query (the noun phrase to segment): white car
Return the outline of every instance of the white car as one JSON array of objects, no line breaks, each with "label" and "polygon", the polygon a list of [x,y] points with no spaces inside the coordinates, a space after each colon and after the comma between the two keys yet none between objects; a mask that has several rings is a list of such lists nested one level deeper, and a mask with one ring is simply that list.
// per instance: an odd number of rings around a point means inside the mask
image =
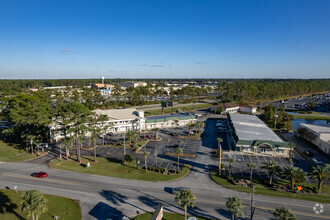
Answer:
[{"label": "white car", "polygon": [[322,165],[324,163],[322,161],[316,158],[312,158],[312,161],[318,165]]}]

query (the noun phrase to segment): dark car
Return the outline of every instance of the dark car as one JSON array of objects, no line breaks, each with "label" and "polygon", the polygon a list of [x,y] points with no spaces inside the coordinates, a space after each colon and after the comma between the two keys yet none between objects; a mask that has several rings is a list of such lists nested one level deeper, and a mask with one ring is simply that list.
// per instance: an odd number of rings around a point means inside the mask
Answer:
[{"label": "dark car", "polygon": [[41,178],[44,178],[48,176],[48,174],[44,172],[37,172],[39,173],[35,173],[34,172],[33,177]]},{"label": "dark car", "polygon": [[314,153],[310,152],[312,151],[306,150],[304,152],[305,155],[312,157],[314,156]]}]

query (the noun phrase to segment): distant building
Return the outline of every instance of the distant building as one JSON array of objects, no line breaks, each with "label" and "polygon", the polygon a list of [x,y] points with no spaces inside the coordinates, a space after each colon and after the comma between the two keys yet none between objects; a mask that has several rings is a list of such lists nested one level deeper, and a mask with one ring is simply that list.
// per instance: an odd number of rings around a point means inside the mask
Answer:
[{"label": "distant building", "polygon": [[128,88],[132,87],[134,88],[142,86],[147,86],[147,83],[145,82],[124,82],[119,85],[123,88]]},{"label": "distant building", "polygon": [[97,83],[90,84],[92,89],[97,89],[101,92],[102,96],[110,96],[113,92],[115,85],[109,84]]},{"label": "distant building", "polygon": [[210,107],[210,111],[214,111],[215,112],[219,111],[220,107],[222,110],[221,114],[222,113],[234,113],[238,112],[239,108],[239,105],[238,105],[234,103],[222,103],[218,105],[213,107]]},{"label": "distant building", "polygon": [[148,130],[155,128],[166,128],[179,127],[184,126],[190,123],[194,123],[198,120],[194,116],[185,114],[175,114],[171,115],[166,115],[152,116],[146,117],[146,120],[145,129]]},{"label": "distant building", "polygon": [[238,151],[249,154],[258,155],[281,156],[285,157],[289,156],[290,151],[289,142],[284,142],[268,127],[256,116],[252,115],[238,114],[233,114],[228,114],[228,120],[230,129],[230,137],[229,144],[232,148],[232,150]]},{"label": "distant building", "polygon": [[330,125],[318,125],[306,124],[300,123],[299,128],[297,134],[297,136],[302,138],[312,143],[325,153],[325,154],[330,155]]},{"label": "distant building", "polygon": [[239,112],[242,112],[252,114],[256,114],[257,110],[257,107],[251,106],[239,106]]}]

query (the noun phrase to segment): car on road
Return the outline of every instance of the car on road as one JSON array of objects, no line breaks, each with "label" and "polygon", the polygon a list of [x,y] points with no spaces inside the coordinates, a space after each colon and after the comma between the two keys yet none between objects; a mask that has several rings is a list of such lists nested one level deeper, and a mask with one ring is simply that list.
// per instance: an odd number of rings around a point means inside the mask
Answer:
[{"label": "car on road", "polygon": [[190,188],[186,187],[177,187],[172,189],[172,194],[176,195],[179,191],[184,190],[190,190]]},{"label": "car on road", "polygon": [[310,152],[312,151],[306,150],[304,152],[305,155],[312,157],[314,156],[314,153]]},{"label": "car on road", "polygon": [[44,172],[39,172],[37,173],[33,173],[32,176],[35,177],[40,178],[44,178],[48,176],[48,174]]},{"label": "car on road", "polygon": [[322,161],[316,158],[312,158],[312,160],[315,164],[320,165],[324,164],[323,163]]}]

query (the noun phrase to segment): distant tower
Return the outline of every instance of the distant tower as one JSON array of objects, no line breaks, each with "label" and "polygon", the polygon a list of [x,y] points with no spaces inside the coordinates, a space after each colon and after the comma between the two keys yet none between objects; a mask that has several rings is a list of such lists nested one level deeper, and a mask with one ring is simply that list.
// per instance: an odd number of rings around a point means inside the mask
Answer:
[{"label": "distant tower", "polygon": [[101,77],[102,81],[102,84],[104,84],[104,81],[105,77],[103,76]]}]

